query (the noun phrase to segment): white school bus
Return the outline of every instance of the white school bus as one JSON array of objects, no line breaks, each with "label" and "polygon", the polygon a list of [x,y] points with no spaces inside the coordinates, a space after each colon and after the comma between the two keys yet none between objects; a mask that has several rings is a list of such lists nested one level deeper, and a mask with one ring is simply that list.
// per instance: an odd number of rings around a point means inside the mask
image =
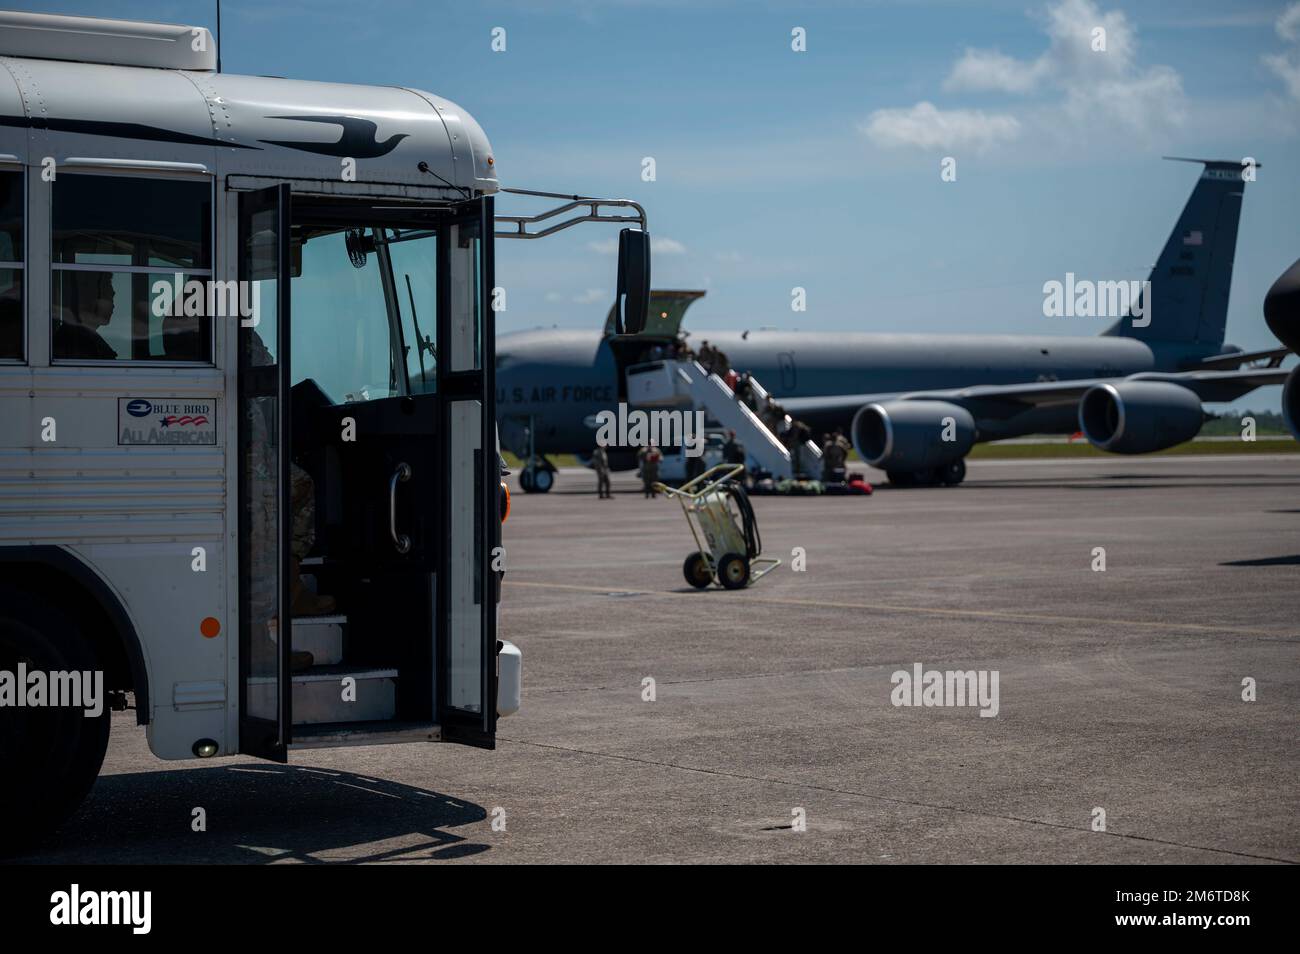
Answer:
[{"label": "white school bus", "polygon": [[[634,202],[577,197],[538,215],[496,216],[497,163],[483,129],[455,103],[416,89],[331,84],[220,73],[207,30],[173,25],[0,13],[0,819],[34,833],[60,821],[82,800],[98,772],[108,740],[108,708],[133,708],[155,756],[175,760],[242,753],[285,762],[293,748],[440,740],[492,748],[497,719],[518,707],[521,655],[497,635],[502,494],[494,405],[494,237],[535,238],[583,221],[637,223],[621,231],[617,301],[629,333],[643,325],[650,283],[645,213]],[[102,677],[102,711],[87,702]]]}]

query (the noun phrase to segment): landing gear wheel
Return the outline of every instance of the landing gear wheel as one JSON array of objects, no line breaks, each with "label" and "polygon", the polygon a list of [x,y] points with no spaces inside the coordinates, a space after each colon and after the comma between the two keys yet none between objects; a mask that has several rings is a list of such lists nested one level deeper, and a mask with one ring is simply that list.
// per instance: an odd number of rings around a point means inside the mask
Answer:
[{"label": "landing gear wheel", "polygon": [[890,470],[886,472],[889,482],[896,487],[908,487],[915,486],[916,482],[915,472]]},{"label": "landing gear wheel", "polygon": [[936,469],[940,482],[947,486],[955,486],[963,482],[966,472],[966,467],[963,459],[960,458]]},{"label": "landing gear wheel", "polygon": [[[5,782],[0,787],[0,817],[15,821],[0,845],[0,854],[32,844],[70,816],[85,798],[99,773],[107,746],[110,726],[109,711],[106,703],[97,717],[87,717],[82,706],[0,707],[0,761],[5,767]],[[95,672],[104,668],[74,620],[54,605],[17,589],[0,586],[0,670],[16,672],[18,663],[24,663],[28,672]]]},{"label": "landing gear wheel", "polygon": [[534,472],[530,469],[526,468],[520,471],[519,478],[520,487],[526,493],[530,493],[534,492],[534,487],[533,480]]},{"label": "landing gear wheel", "polygon": [[744,556],[734,553],[724,555],[719,563],[718,574],[719,580],[724,588],[734,590],[741,589],[748,585],[750,577],[750,566],[748,561]]},{"label": "landing gear wheel", "polygon": [[683,566],[683,574],[688,584],[698,589],[708,588],[712,581],[712,572],[703,554],[697,551],[689,555],[686,559]]},{"label": "landing gear wheel", "polygon": [[553,472],[543,467],[537,469],[534,473],[532,481],[532,487],[534,492],[541,493],[547,493],[554,486],[554,477]]}]

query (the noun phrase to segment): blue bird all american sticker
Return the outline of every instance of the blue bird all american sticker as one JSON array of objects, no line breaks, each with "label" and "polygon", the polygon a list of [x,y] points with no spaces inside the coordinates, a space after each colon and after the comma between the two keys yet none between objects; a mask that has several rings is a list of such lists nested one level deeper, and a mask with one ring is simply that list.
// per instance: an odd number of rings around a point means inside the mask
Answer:
[{"label": "blue bird all american sticker", "polygon": [[141,398],[118,398],[118,445],[204,445],[213,446],[217,444],[217,401],[213,399]]}]

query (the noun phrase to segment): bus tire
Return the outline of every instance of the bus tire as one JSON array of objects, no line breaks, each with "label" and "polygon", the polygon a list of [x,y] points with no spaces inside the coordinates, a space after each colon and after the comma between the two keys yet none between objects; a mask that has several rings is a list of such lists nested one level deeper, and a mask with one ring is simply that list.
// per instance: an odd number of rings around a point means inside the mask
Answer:
[{"label": "bus tire", "polygon": [[[95,717],[86,716],[81,707],[0,707],[0,761],[5,767],[5,782],[0,787],[0,818],[6,819],[7,834],[0,842],[0,852],[27,847],[52,832],[76,810],[95,783],[105,755],[111,726],[107,699],[100,695],[101,712]],[[26,672],[98,672],[103,666],[75,620],[55,606],[18,590],[0,585],[0,669],[16,674],[19,661],[26,665]]]}]

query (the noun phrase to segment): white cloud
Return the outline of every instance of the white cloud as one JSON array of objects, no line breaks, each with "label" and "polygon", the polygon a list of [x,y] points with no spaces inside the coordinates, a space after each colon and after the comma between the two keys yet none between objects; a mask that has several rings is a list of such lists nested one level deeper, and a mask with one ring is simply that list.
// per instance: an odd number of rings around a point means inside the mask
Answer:
[{"label": "white cloud", "polygon": [[1020,133],[1020,124],[1014,117],[969,110],[940,110],[927,100],[905,109],[883,109],[874,111],[861,129],[875,144],[886,147],[916,146],[929,149],[971,147],[980,151],[1001,141],[1014,140]]},{"label": "white cloud", "polygon": [[[1186,111],[1181,76],[1172,68],[1160,65],[1142,66],[1138,58],[1137,31],[1121,10],[1103,12],[1094,0],[1058,0],[1044,10],[1043,27],[1049,44],[1039,56],[1021,60],[996,50],[968,48],[952,67],[942,85],[945,91],[957,93],[1004,93],[1033,99],[1032,105],[991,113],[973,109],[945,110],[923,101],[908,109],[887,109],[874,112],[862,129],[875,143],[886,146],[919,146],[925,148],[970,146],[981,149],[1020,138],[1079,145],[1081,135],[1094,142],[1107,130],[1149,138],[1157,132],[1182,125]],[[1104,31],[1104,49],[1093,48],[1101,45],[1099,31]]]},{"label": "white cloud", "polygon": [[[1289,96],[1300,101],[1300,50],[1293,49],[1279,54],[1268,54],[1261,57],[1264,63],[1283,83]],[[1300,1],[1287,7],[1276,21],[1275,28],[1279,37],[1294,44],[1300,43]]]},{"label": "white cloud", "polygon": [[[1037,92],[1049,87],[1071,90],[1099,81],[1127,79],[1140,82],[1143,78],[1136,68],[1136,31],[1121,11],[1101,12],[1093,0],[1062,0],[1047,8],[1044,28],[1049,40],[1048,48],[1033,60],[1019,60],[995,50],[968,49],[952,69],[944,84],[945,91],[996,91],[1021,94]],[[1093,33],[1098,30],[1104,31],[1104,49],[1094,49],[1100,43]]]},{"label": "white cloud", "polygon": [[943,86],[946,91],[999,91],[1011,93],[1028,93],[1038,85],[1046,71],[1046,61],[1042,59],[1028,63],[1013,58],[996,51],[981,50],[968,48],[963,56],[953,67]]},{"label": "white cloud", "polygon": [[1173,68],[1157,66],[1135,79],[1101,81],[1091,86],[1071,88],[1068,92],[1065,107],[1069,115],[1079,124],[1115,124],[1137,131],[1147,131],[1154,127],[1181,125],[1185,114],[1181,77]]},{"label": "white cloud", "polygon": [[[1049,49],[1042,55],[1047,58],[1047,71],[1062,85],[1068,86],[1107,76],[1120,77],[1133,75],[1137,65],[1137,33],[1123,12],[1118,10],[1102,13],[1093,0],[1062,0],[1055,5],[1047,8],[1047,32],[1050,39]],[[1105,50],[1094,49],[1094,30],[1104,29]]]},{"label": "white cloud", "polygon": [[1292,4],[1279,16],[1275,26],[1276,31],[1282,39],[1295,42],[1300,40],[1300,1]]},{"label": "white cloud", "polygon": [[1282,81],[1286,88],[1288,95],[1295,99],[1300,100],[1300,59],[1293,59],[1289,54],[1265,55],[1263,61]]},{"label": "white cloud", "polygon": [[572,301],[577,304],[593,304],[604,301],[609,301],[613,297],[610,291],[606,289],[590,288],[579,294],[573,297]]}]

